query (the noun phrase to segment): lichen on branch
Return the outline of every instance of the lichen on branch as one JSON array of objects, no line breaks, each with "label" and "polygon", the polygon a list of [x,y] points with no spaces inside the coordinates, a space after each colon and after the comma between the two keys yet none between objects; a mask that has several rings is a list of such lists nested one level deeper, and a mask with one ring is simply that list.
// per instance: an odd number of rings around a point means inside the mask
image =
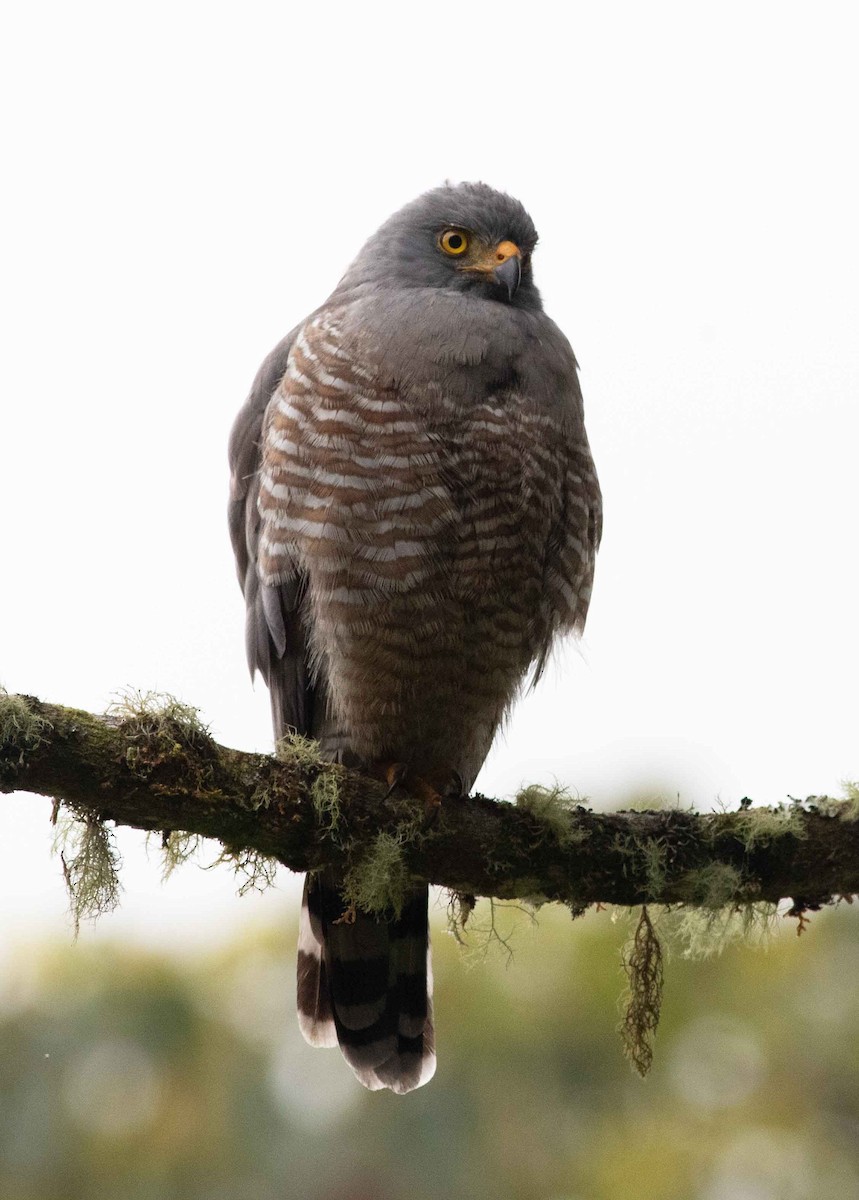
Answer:
[{"label": "lichen on branch", "polygon": [[[859,789],[850,783],[842,800],[820,795],[761,808],[744,799],[737,810],[702,814],[682,809],[596,813],[560,787],[529,786],[510,804],[479,796],[446,801],[430,823],[421,801],[388,789],[376,780],[321,759],[315,742],[295,735],[280,740],[274,756],[245,753],[216,744],[195,709],[169,696],[127,692],[103,717],[0,691],[0,792],[27,791],[53,798],[52,820],[64,809],[62,862],[75,926],[116,906],[120,891],[118,858],[110,824],[131,826],[161,837],[165,875],[194,855],[202,838],[215,839],[223,847],[215,861],[230,864],[243,881],[240,891],[269,886],[278,863],[300,872],[333,868],[344,881],[344,902],[375,914],[396,913],[408,889],[429,882],[447,887],[451,898],[451,928],[458,940],[509,946],[497,920],[504,903],[529,911],[546,902],[564,903],[575,917],[595,903],[641,909],[635,933],[623,956],[630,992],[621,1029],[627,1054],[642,1075],[650,1066],[663,986],[663,950],[675,946],[691,957],[716,953],[733,940],[767,934],[777,918],[779,901],[788,897],[801,933],[808,913],[859,891]],[[489,900],[489,923],[471,917],[478,897]]]},{"label": "lichen on branch", "polygon": [[[845,800],[817,796],[764,809],[744,800],[737,812],[699,813],[681,809],[596,813],[559,788],[529,787],[512,804],[478,796],[444,802],[436,820],[425,829],[423,804],[355,771],[321,761],[315,744],[304,738],[284,738],[275,756],[245,753],[217,745],[193,708],[171,698],[128,694],[103,717],[0,692],[0,790],[37,792],[71,806],[76,814],[161,834],[170,866],[183,859],[193,846],[189,835],[218,839],[231,861],[254,863],[270,858],[296,871],[335,868],[370,908],[396,904],[397,889],[424,882],[440,884],[458,895],[566,904],[575,916],[591,904],[658,905],[708,912],[790,899],[797,914],[859,891],[859,792],[849,786]],[[379,883],[379,862],[398,884]]]}]

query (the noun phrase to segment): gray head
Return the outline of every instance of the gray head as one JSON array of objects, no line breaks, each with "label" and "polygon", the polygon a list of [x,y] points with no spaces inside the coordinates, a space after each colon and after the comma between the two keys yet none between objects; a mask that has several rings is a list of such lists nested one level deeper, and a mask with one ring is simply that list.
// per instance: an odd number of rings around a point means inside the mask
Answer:
[{"label": "gray head", "polygon": [[493,301],[530,309],[541,308],[540,296],[532,280],[531,257],[538,238],[531,218],[519,201],[480,182],[438,187],[418,197],[389,218],[367,242],[337,288],[338,294],[363,286],[445,289],[472,293]]}]

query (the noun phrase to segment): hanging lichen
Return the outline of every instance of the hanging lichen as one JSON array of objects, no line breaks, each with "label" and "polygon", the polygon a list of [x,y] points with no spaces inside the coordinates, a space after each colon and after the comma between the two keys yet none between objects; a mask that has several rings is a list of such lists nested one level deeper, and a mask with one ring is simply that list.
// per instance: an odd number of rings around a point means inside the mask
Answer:
[{"label": "hanging lichen", "polygon": [[367,851],[349,868],[344,878],[343,894],[346,902],[365,912],[378,915],[393,912],[398,918],[401,914],[410,879],[403,850],[409,839],[404,831],[393,834],[382,831],[376,835]]},{"label": "hanging lichen", "polygon": [[95,919],[114,910],[118,906],[121,889],[118,873],[121,862],[111,831],[93,815],[73,816],[65,815],[58,827],[55,846],[59,851],[68,894],[75,939],[79,934],[81,921]]},{"label": "hanging lichen", "polygon": [[514,956],[514,938],[525,925],[535,926],[537,922],[536,908],[524,900],[502,900],[492,897],[476,897],[463,893],[450,892],[448,896],[447,916],[448,930],[458,944],[466,964],[470,967],[499,955],[508,966]]},{"label": "hanging lichen", "polygon": [[620,1028],[625,1053],[640,1076],[644,1077],[652,1065],[654,1036],[659,1022],[663,988],[663,963],[661,946],[650,919],[648,909],[644,905],[633,938],[623,951],[623,965],[627,975],[628,985],[625,1012]]},{"label": "hanging lichen", "polygon": [[320,770],[313,782],[310,791],[311,800],[320,830],[337,846],[343,847],[343,823],[341,793],[336,772],[331,768]]},{"label": "hanging lichen", "polygon": [[237,895],[243,896],[252,891],[262,892],[273,886],[279,864],[277,859],[264,855],[258,851],[249,849],[234,850],[225,847],[210,865],[210,869],[226,864],[241,880]]},{"label": "hanging lichen", "polygon": [[161,835],[162,865],[162,881],[166,882],[170,878],[174,871],[185,864],[196,856],[204,840],[200,835],[175,830],[169,833]]},{"label": "hanging lichen", "polygon": [[661,911],[655,923],[661,938],[685,959],[700,960],[718,956],[728,947],[740,943],[750,946],[765,948],[776,934],[780,921],[778,905],[767,902],[748,902],[725,904],[720,907],[682,906]]}]

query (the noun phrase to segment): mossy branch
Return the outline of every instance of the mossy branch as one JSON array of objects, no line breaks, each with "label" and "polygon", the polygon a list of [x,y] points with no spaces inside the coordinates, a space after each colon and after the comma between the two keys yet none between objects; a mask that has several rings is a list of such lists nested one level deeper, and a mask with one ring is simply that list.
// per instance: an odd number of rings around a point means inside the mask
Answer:
[{"label": "mossy branch", "polygon": [[[386,795],[385,786],[360,774],[319,760],[314,743],[301,738],[284,739],[274,756],[245,753],[217,745],[190,707],[169,699],[132,696],[103,717],[0,692],[0,790],[32,792],[54,798],[84,821],[107,821],[159,833],[180,857],[187,840],[177,841],[176,832],[218,839],[233,860],[270,857],[299,872],[333,866],[347,878],[367,884],[360,863],[375,862],[385,850],[386,877],[402,884],[423,881],[442,885],[459,895],[562,902],[577,914],[593,903],[682,905],[707,909],[791,898],[796,915],[859,889],[859,792],[842,801],[819,797],[758,809],[745,800],[738,811],[701,814],[680,809],[597,813],[574,803],[558,789],[527,788],[517,805],[478,796],[446,802],[428,826],[421,803],[401,794]],[[396,904],[384,879],[369,889],[383,904]]]}]

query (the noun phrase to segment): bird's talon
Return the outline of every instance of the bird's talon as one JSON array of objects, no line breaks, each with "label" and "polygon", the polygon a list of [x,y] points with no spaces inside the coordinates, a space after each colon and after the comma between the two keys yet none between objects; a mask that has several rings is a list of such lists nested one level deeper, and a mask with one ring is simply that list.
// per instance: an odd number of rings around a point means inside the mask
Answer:
[{"label": "bird's talon", "polygon": [[397,762],[384,763],[379,765],[379,769],[384,780],[388,785],[388,789],[385,795],[385,799],[389,798],[397,788],[403,785],[408,775],[408,764]]},{"label": "bird's talon", "polygon": [[357,915],[355,905],[353,902],[340,916],[332,922],[335,925],[351,925],[355,924]]}]

